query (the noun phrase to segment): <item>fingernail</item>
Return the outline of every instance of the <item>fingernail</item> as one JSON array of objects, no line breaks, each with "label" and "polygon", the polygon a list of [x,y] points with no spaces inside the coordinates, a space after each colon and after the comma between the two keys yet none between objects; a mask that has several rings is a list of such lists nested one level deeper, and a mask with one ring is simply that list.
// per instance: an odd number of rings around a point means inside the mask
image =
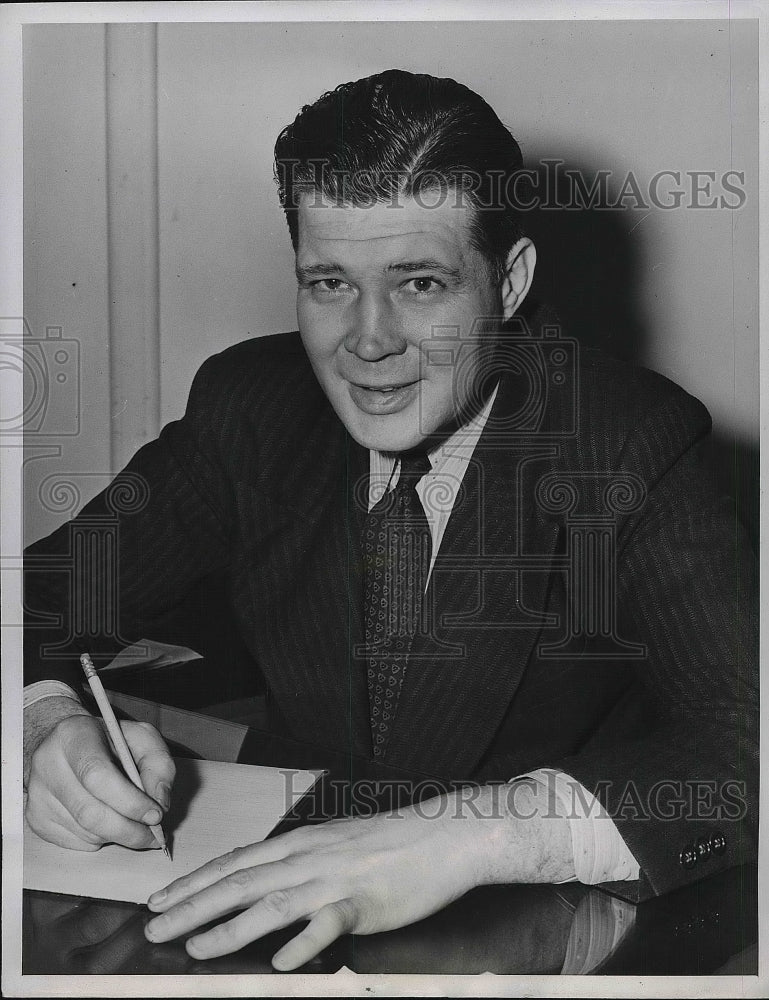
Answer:
[{"label": "fingernail", "polygon": [[158,784],[156,791],[156,798],[164,810],[168,810],[170,803],[170,786],[164,782]]},{"label": "fingernail", "polygon": [[148,900],[148,904],[153,905],[158,904],[165,900],[168,894],[167,890],[163,889],[154,893],[150,896]]},{"label": "fingernail", "polygon": [[161,819],[161,815],[157,808],[151,808],[143,817],[142,822],[148,825],[154,825],[159,823]]},{"label": "fingernail", "polygon": [[205,958],[204,950],[200,948],[197,938],[190,938],[186,943],[186,949],[189,955],[194,958]]}]

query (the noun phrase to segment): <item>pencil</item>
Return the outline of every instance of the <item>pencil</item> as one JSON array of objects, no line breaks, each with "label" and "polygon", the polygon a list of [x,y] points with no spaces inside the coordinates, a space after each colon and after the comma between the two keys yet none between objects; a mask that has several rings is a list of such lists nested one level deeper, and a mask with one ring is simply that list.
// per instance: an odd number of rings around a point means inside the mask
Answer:
[{"label": "pencil", "polygon": [[[136,787],[145,792],[139,773],[128,746],[89,654],[85,653],[80,656],[80,661],[93,694],[121,764],[126,774]],[[161,825],[150,825],[150,830],[168,858],[171,857]]]}]

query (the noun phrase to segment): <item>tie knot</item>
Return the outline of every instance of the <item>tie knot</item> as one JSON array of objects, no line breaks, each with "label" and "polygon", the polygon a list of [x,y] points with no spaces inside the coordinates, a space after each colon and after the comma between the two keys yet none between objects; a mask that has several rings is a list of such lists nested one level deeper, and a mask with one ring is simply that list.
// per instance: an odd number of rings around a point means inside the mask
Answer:
[{"label": "tie knot", "polygon": [[432,467],[426,451],[422,449],[414,449],[400,454],[400,469],[398,485],[402,485],[414,488],[424,475],[430,472]]}]

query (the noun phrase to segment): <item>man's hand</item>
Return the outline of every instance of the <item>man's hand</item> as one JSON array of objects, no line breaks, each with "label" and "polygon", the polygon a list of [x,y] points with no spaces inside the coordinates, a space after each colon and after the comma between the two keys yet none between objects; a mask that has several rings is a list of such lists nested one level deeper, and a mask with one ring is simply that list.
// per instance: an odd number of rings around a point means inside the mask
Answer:
[{"label": "man's hand", "polygon": [[109,739],[103,724],[75,702],[65,698],[49,698],[27,708],[25,715],[24,777],[27,796],[25,815],[30,827],[43,839],[73,850],[96,851],[105,843],[116,843],[134,849],[158,847],[148,825],[160,822],[169,804],[175,768],[165,744],[156,729],[146,723],[126,722],[120,724],[148,794],[142,792],[128,779],[111,751]]},{"label": "man's hand", "polygon": [[273,965],[281,971],[299,968],[344,933],[369,934],[401,927],[432,914],[477,885],[498,882],[555,882],[574,875],[568,821],[545,813],[548,807],[534,788],[519,785],[476,788],[472,809],[461,792],[435,798],[416,806],[364,819],[345,819],[295,830],[269,841],[236,850],[213,861],[150,897],[149,908],[163,913],[148,923],[145,934],[153,942],[166,941],[239,910],[238,915],[187,941],[187,952],[198,960],[230,953],[270,932],[302,919],[310,922],[273,957]]}]

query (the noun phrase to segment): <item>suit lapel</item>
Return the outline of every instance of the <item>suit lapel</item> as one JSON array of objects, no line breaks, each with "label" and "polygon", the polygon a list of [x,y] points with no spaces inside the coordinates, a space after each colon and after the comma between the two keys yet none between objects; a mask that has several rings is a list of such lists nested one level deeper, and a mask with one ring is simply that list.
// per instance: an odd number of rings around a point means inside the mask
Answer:
[{"label": "suit lapel", "polygon": [[529,484],[549,469],[557,449],[532,437],[498,439],[494,427],[503,426],[505,414],[515,406],[516,386],[503,383],[486,428],[469,463],[436,560],[427,593],[424,633],[414,639],[386,757],[390,763],[448,777],[469,776],[490,742],[515,693],[545,619],[544,612],[551,560],[559,529],[538,511]]},{"label": "suit lapel", "polygon": [[254,506],[244,519],[259,526],[260,539],[250,579],[252,618],[258,625],[258,659],[292,734],[311,742],[367,754],[371,748],[365,666],[355,660],[354,652],[363,642],[362,603],[362,558],[360,548],[360,516],[357,499],[367,487],[368,452],[355,443],[322,397],[306,422],[292,426],[279,451],[265,457],[263,472],[253,490]]}]

